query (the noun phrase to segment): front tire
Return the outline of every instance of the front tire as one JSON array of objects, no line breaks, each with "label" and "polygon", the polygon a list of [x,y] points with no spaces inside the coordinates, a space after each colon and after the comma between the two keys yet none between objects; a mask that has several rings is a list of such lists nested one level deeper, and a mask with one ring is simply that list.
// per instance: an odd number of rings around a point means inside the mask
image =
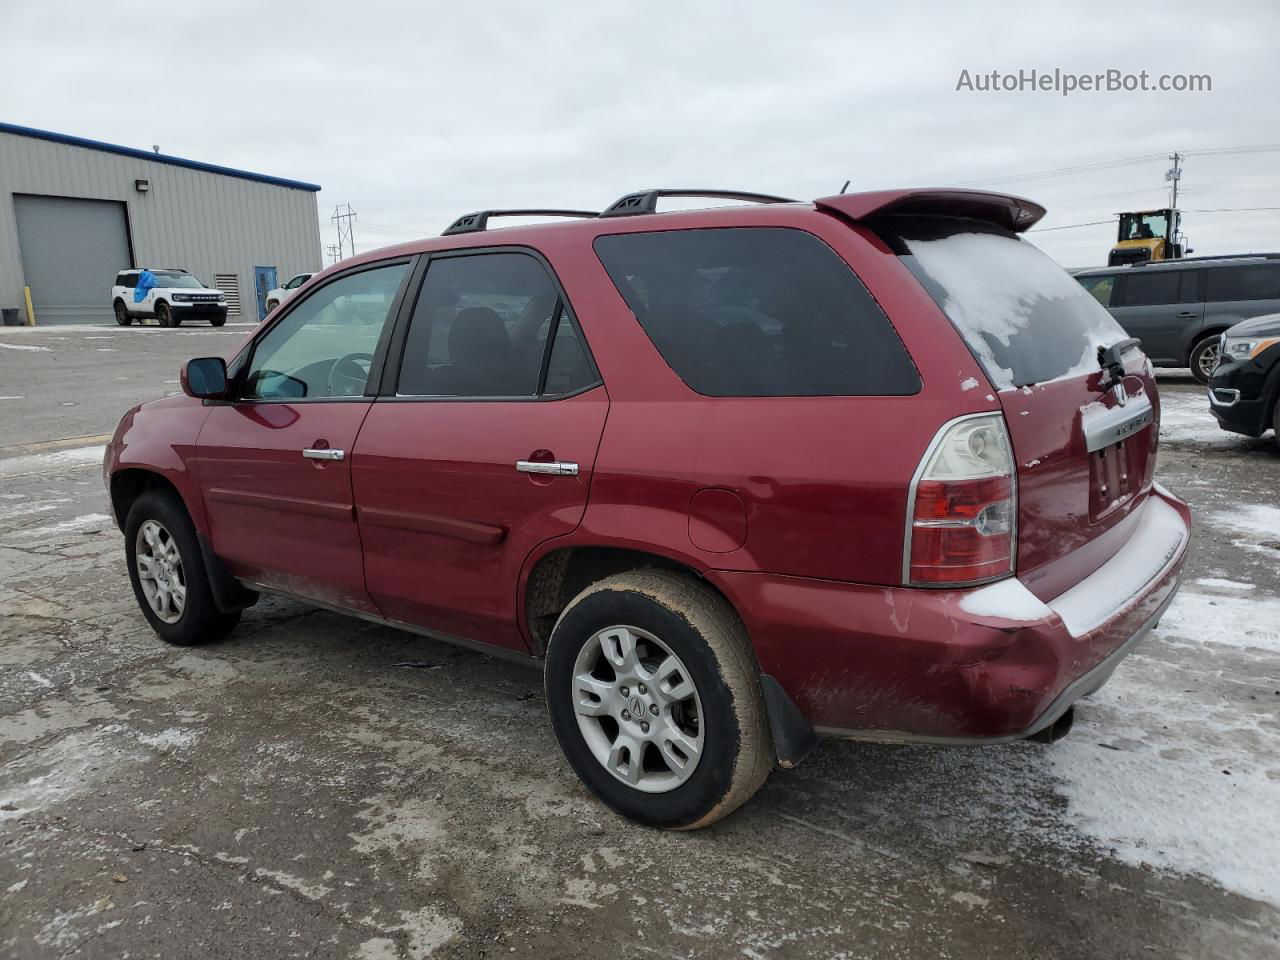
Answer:
[{"label": "front tire", "polygon": [[171,309],[167,303],[162,302],[156,305],[155,311],[158,325],[165,328],[178,325],[174,321]]},{"label": "front tire", "polygon": [[772,768],[772,747],[758,668],[745,630],[731,607],[719,595],[692,578],[667,571],[651,570],[610,576],[592,585],[572,600],[559,619],[550,637],[545,666],[545,685],[552,724],[566,758],[587,787],[616,812],[644,824],[671,829],[694,829],[714,823],[747,801],[763,783]]},{"label": "front tire", "polygon": [[216,608],[195,529],[184,506],[174,492],[154,489],[143,493],[130,508],[125,525],[126,558],[132,587],[141,611],[153,629],[165,642],[180,646],[189,646],[221,638],[231,631],[240,620],[240,612],[225,613]]},{"label": "front tire", "polygon": [[1207,385],[1218,363],[1219,357],[1219,337],[1215,335],[1203,339],[1194,346],[1189,357],[1190,370],[1194,379],[1201,385]]},{"label": "front tire", "polygon": [[226,315],[212,316],[210,322],[211,326],[216,327],[221,327],[225,325],[227,321]]},{"label": "front tire", "polygon": [[133,318],[128,312],[126,307],[123,301],[118,300],[113,304],[113,309],[116,322],[120,326],[127,326],[131,325]]},{"label": "front tire", "polygon": [[279,301],[273,299],[266,302],[266,313],[269,314],[279,307]]}]

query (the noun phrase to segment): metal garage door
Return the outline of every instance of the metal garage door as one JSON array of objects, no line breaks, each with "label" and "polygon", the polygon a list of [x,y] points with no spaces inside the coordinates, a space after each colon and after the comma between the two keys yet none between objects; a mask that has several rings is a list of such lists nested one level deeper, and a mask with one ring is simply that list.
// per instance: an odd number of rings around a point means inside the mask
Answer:
[{"label": "metal garage door", "polygon": [[122,202],[54,197],[14,195],[16,219],[25,282],[30,288],[38,324],[112,321],[110,289],[118,272],[131,264],[125,207]]}]

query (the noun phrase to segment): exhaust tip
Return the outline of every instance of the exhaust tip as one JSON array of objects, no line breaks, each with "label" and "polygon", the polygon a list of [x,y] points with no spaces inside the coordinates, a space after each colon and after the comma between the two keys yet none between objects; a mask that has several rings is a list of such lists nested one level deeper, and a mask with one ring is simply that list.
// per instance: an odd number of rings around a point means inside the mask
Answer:
[{"label": "exhaust tip", "polygon": [[1066,710],[1063,714],[1046,727],[1027,739],[1033,742],[1049,744],[1062,739],[1071,731],[1074,721],[1074,705]]}]

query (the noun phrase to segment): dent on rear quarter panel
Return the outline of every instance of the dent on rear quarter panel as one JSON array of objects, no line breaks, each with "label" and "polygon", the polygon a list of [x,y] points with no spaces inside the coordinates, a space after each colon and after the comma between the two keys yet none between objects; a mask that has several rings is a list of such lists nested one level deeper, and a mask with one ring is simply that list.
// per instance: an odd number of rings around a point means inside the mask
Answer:
[{"label": "dent on rear quarter panel", "polygon": [[142,404],[123,418],[112,443],[116,457],[113,474],[126,469],[142,469],[161,475],[177,489],[197,529],[203,533],[208,531],[207,519],[194,468],[193,457],[199,433],[210,411],[201,401],[180,394]]}]

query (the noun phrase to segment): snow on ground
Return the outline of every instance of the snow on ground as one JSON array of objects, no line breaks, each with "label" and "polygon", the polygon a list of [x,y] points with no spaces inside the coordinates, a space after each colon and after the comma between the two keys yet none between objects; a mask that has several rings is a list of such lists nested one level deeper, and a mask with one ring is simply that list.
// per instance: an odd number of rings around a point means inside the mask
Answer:
[{"label": "snow on ground", "polygon": [[88,464],[102,464],[105,452],[104,444],[88,446],[21,455],[0,460],[0,478],[10,478],[55,472],[62,469],[69,469],[84,466]]},{"label": "snow on ground", "polygon": [[1161,408],[1160,434],[1162,441],[1169,442],[1204,444],[1228,447],[1238,445],[1244,438],[1221,428],[1210,411],[1207,395],[1201,392],[1190,393],[1167,391],[1160,394]]},{"label": "snow on ground", "polygon": [[0,349],[19,351],[50,352],[50,348],[42,346],[26,344],[12,344],[0,342]]},{"label": "snow on ground", "polygon": [[109,515],[98,513],[91,513],[47,524],[20,528],[7,534],[10,540],[23,543],[32,542],[48,543],[58,541],[70,535],[81,536],[108,528],[113,524]]},{"label": "snow on ground", "polygon": [[1280,540],[1280,507],[1258,504],[1241,504],[1228,511],[1218,511],[1213,516],[1213,521],[1235,532],[1242,533],[1255,540]]},{"label": "snow on ground", "polygon": [[[1209,877],[1227,889],[1280,906],[1280,754],[1275,704],[1249,698],[1237,677],[1275,676],[1274,687],[1280,686],[1280,599],[1253,599],[1233,584],[1234,596],[1182,592],[1167,612],[1159,628],[1119,670],[1103,689],[1080,705],[1083,723],[1049,751],[1050,765],[1067,805],[1067,822],[1123,861]],[[1254,664],[1244,663],[1239,646],[1256,648]]]}]

